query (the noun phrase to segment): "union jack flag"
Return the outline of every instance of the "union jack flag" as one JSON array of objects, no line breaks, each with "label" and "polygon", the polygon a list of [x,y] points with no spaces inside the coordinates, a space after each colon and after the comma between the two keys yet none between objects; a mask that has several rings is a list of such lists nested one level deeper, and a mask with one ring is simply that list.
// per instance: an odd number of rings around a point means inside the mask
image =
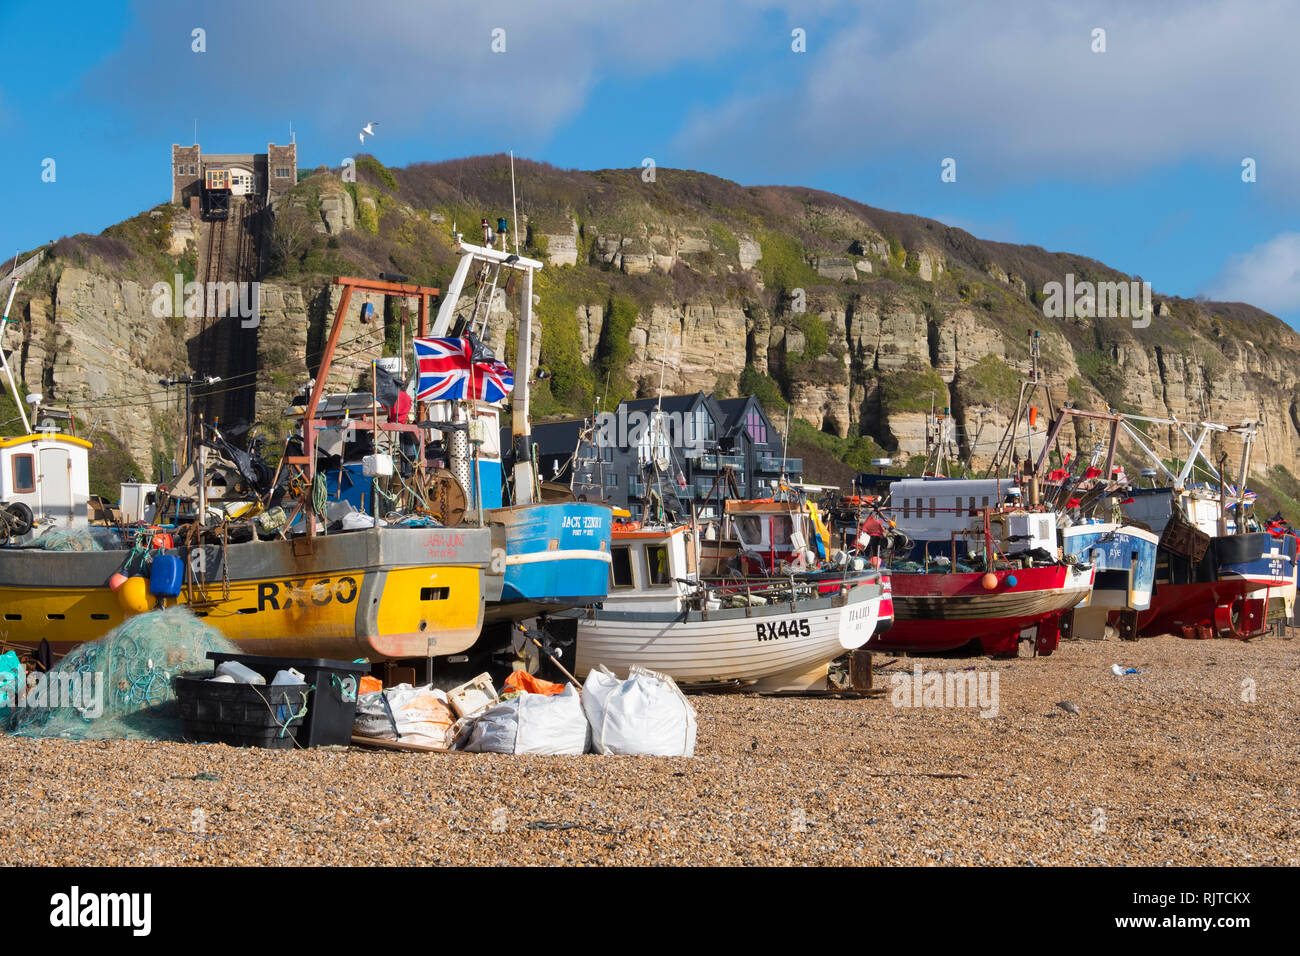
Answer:
[{"label": "union jack flag", "polygon": [[467,338],[414,338],[413,342],[418,370],[417,401],[434,401],[472,398],[494,404],[503,401],[513,388],[513,374],[506,364],[495,360],[473,362],[473,343]]}]

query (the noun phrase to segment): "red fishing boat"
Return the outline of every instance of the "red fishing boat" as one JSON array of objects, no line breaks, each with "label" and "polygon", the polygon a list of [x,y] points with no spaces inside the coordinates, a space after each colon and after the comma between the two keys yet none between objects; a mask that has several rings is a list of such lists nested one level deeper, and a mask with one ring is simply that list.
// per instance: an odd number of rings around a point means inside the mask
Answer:
[{"label": "red fishing boat", "polygon": [[926,478],[891,482],[888,507],[864,523],[857,546],[887,556],[895,623],[886,633],[873,637],[867,647],[890,651],[943,652],[973,645],[990,655],[1017,655],[1021,641],[1032,641],[1034,653],[1046,656],[1056,649],[1063,629],[1068,630],[1067,614],[1090,596],[1095,573],[1093,567],[1061,561],[1057,556],[1055,513],[1019,508],[1019,486],[1006,479],[973,480]]}]

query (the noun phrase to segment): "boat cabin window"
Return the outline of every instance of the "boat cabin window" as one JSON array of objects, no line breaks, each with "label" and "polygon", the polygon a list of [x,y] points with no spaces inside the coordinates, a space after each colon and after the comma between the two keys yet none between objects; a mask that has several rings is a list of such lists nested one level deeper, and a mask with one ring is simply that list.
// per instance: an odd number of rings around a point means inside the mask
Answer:
[{"label": "boat cabin window", "polygon": [[667,545],[647,545],[645,551],[648,573],[648,586],[664,586],[670,584],[669,557]]},{"label": "boat cabin window", "polygon": [[634,582],[630,555],[631,549],[625,546],[621,547],[616,546],[611,549],[611,586],[615,588],[630,588],[634,586]]},{"label": "boat cabin window", "polygon": [[13,455],[13,492],[18,493],[32,493],[36,491],[35,484],[34,456],[30,454]]},{"label": "boat cabin window", "polygon": [[784,516],[775,516],[772,520],[772,544],[776,546],[788,545],[791,539],[791,535],[793,528],[793,520]]},{"label": "boat cabin window", "polygon": [[754,515],[736,515],[733,519],[733,525],[736,536],[742,545],[746,547],[755,547],[760,545],[762,541],[762,535],[761,518]]},{"label": "boat cabin window", "polygon": [[910,517],[909,500],[908,498],[904,498],[902,503],[903,509],[903,516],[905,519]]},{"label": "boat cabin window", "polygon": [[936,499],[932,496],[929,500],[929,510],[931,518],[935,517],[936,513]]}]

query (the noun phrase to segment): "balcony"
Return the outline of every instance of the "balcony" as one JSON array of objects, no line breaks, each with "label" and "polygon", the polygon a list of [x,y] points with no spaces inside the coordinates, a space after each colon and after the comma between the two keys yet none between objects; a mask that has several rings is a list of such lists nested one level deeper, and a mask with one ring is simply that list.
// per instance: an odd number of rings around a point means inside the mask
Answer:
[{"label": "balcony", "polygon": [[638,478],[629,478],[627,485],[628,497],[644,498],[646,490],[645,480]]},{"label": "balcony", "polygon": [[801,458],[788,458],[784,460],[778,457],[763,456],[758,459],[757,470],[764,473],[773,474],[779,474],[783,471],[787,474],[803,474],[803,463]]}]

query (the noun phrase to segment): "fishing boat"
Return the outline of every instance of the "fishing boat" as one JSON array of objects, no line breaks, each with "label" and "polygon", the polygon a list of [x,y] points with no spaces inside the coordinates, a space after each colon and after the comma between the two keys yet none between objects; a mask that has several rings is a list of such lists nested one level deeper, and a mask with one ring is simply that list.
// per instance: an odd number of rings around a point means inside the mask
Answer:
[{"label": "fishing boat", "polygon": [[1092,565],[1096,572],[1092,590],[1088,598],[1075,607],[1072,633],[1078,638],[1103,639],[1113,618],[1120,637],[1134,637],[1138,614],[1149,609],[1153,595],[1159,537],[1151,531],[1135,526],[1092,520],[1077,523],[1061,530],[1063,553],[1069,558]]},{"label": "fishing boat", "polygon": [[992,656],[1015,656],[1022,641],[1030,642],[1035,655],[1051,655],[1070,624],[1069,613],[1089,597],[1095,574],[1093,566],[1062,561],[1057,555],[1056,514],[1020,507],[1020,487],[1007,479],[957,479],[928,476],[890,482],[887,507],[878,507],[859,535],[859,546],[884,560],[891,581],[894,624],[888,631],[872,639],[868,647],[891,651],[947,652],[971,645]]},{"label": "fishing boat", "polygon": [[[19,456],[33,450],[28,465],[40,496],[30,531],[0,549],[0,641],[29,650],[47,640],[56,653],[103,635],[133,614],[182,603],[249,652],[282,656],[386,659],[431,658],[457,654],[472,645],[481,631],[484,594],[501,594],[502,575],[492,575],[492,531],[483,523],[449,527],[429,515],[426,501],[399,487],[395,495],[409,505],[390,523],[372,519],[341,527],[325,513],[324,476],[318,471],[317,438],[333,425],[318,412],[353,290],[419,297],[423,316],[433,288],[339,277],[343,291],[314,382],[299,415],[300,434],[290,440],[274,477],[257,455],[231,446],[215,429],[203,429],[187,472],[194,492],[192,499],[173,486],[169,506],[158,507],[154,525],[90,528],[86,513],[88,441],[56,432],[33,433],[23,415],[28,434],[7,442],[5,452]],[[355,432],[410,441],[423,456],[423,433],[414,425],[362,413],[350,423]],[[218,484],[209,469],[209,454],[221,460],[231,481]],[[6,505],[22,502],[23,488],[6,489]],[[5,372],[20,408],[24,407],[5,362]],[[287,522],[281,504],[295,513]]]},{"label": "fishing boat", "polygon": [[[1068,407],[1060,410],[1029,481],[1035,496],[1041,488],[1045,499],[1075,516],[1105,506],[1117,520],[1158,535],[1151,598],[1146,608],[1129,607],[1113,615],[1122,636],[1152,636],[1169,633],[1190,637],[1253,637],[1265,632],[1271,615],[1280,618],[1293,598],[1296,578],[1295,541],[1257,529],[1245,512],[1255,496],[1244,487],[1258,423],[1247,421],[1232,425],[1200,421],[1195,435],[1179,420],[1131,414],[1094,412]],[[1080,474],[1065,467],[1045,476],[1046,456],[1066,423],[1074,419],[1104,421],[1110,430],[1104,468],[1089,467]],[[1151,463],[1146,473],[1153,479],[1162,474],[1168,483],[1161,487],[1135,488],[1114,464],[1118,439],[1123,434]],[[1242,442],[1238,481],[1231,485],[1205,454],[1213,436],[1234,436]],[[1182,466],[1176,473],[1154,449],[1150,426],[1167,429],[1187,444]],[[1191,479],[1198,468],[1220,484],[1217,491]],[[1140,551],[1136,536],[1130,536],[1130,544]]]},{"label": "fishing boat", "polygon": [[692,529],[681,525],[615,529],[613,536],[610,592],[601,606],[564,612],[550,618],[550,629],[560,642],[576,643],[576,672],[580,678],[600,663],[619,672],[636,664],[667,674],[684,685],[731,684],[758,691],[825,689],[830,662],[867,642],[876,631],[884,592],[879,575],[824,595],[816,585],[778,579],[751,579],[723,591],[699,580],[697,547]]},{"label": "fishing boat", "polygon": [[1144,522],[1160,536],[1153,600],[1150,608],[1138,618],[1138,633],[1145,636],[1173,633],[1188,637],[1222,636],[1242,639],[1259,636],[1267,630],[1271,602],[1284,603],[1294,592],[1296,577],[1296,540],[1294,535],[1275,537],[1266,531],[1238,530],[1237,522],[1223,516],[1223,497],[1203,487],[1187,486],[1180,492],[1172,487],[1134,490],[1123,504],[1126,514]]}]

